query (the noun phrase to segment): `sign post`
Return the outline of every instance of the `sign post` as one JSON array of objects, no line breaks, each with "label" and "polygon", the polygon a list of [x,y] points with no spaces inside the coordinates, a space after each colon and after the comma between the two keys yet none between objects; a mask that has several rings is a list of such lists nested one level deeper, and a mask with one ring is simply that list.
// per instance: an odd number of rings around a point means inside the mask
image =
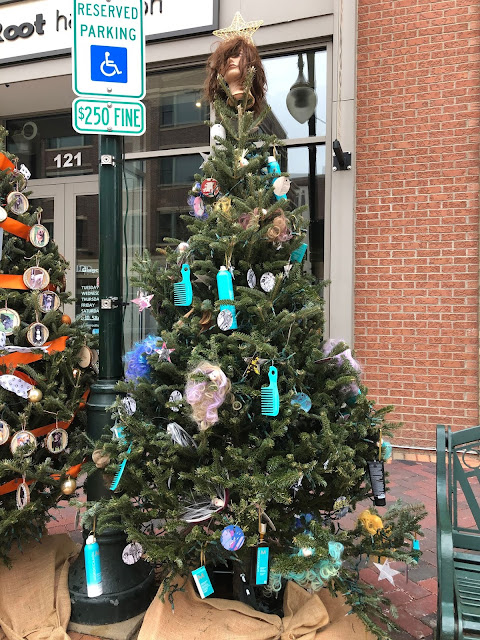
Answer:
[{"label": "sign post", "polygon": [[[123,377],[122,353],[123,335],[122,252],[122,135],[142,135],[145,131],[145,107],[139,100],[145,93],[145,67],[143,21],[143,0],[74,0],[73,23],[74,37],[72,81],[73,89],[80,97],[74,101],[72,112],[73,127],[77,132],[99,133],[99,379],[92,387],[87,406],[87,432],[92,441],[97,441],[113,424],[108,408],[115,402],[117,382]],[[126,544],[126,534],[120,528],[108,530],[97,536],[102,570],[103,594],[89,599],[86,586],[84,553],[80,553],[69,573],[69,588],[72,602],[71,619],[77,631],[89,632],[88,627],[122,622],[133,618],[145,610],[152,594],[153,570],[142,561],[128,567],[122,561],[122,552]],[[109,495],[100,470],[87,479],[87,498],[94,501]],[[84,530],[84,541],[89,532]]]}]

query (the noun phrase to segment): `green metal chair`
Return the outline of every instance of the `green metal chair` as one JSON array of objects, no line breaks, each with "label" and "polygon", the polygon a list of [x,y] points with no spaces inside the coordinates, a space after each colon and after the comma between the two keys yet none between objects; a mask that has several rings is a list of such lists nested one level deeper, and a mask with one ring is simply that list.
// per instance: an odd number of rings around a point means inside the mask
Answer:
[{"label": "green metal chair", "polygon": [[436,491],[438,591],[437,629],[436,634],[437,640],[480,640],[480,427],[471,427],[455,433],[443,425],[437,425],[437,464]]}]

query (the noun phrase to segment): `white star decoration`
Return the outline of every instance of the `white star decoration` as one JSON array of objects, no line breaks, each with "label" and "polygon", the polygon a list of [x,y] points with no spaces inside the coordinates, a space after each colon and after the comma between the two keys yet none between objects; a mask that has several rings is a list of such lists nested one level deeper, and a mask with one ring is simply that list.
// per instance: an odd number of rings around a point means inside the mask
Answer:
[{"label": "white star decoration", "polygon": [[210,154],[202,153],[204,152],[199,152],[202,157],[203,161],[199,168],[202,169],[203,169],[207,161],[209,160]]},{"label": "white star decoration", "polygon": [[159,360],[162,361],[170,362],[171,364],[170,353],[176,350],[174,349],[168,349],[166,344],[164,341],[163,344],[161,348],[155,350],[155,351],[159,356]]},{"label": "white star decoration", "polygon": [[373,563],[375,567],[377,567],[380,573],[378,579],[379,580],[387,579],[395,587],[393,576],[401,573],[391,567],[388,559],[386,559],[383,564]]}]

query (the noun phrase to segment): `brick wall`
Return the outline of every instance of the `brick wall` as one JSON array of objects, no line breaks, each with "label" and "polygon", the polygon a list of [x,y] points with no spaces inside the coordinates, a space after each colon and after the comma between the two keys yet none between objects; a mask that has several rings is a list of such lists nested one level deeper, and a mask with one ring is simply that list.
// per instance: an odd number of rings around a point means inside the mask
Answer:
[{"label": "brick wall", "polygon": [[358,0],[358,27],[356,189],[355,347],[358,360],[364,364],[364,381],[379,406],[393,404],[396,408],[391,419],[404,422],[393,443],[408,445],[435,446],[435,424],[445,422],[459,428],[478,424],[478,349],[479,225],[480,5],[469,0]]}]

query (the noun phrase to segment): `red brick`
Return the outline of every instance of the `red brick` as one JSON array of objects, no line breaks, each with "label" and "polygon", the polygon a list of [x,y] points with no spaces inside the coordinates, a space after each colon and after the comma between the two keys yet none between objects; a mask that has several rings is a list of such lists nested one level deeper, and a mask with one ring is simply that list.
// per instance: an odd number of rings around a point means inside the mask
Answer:
[{"label": "red brick", "polygon": [[416,599],[409,604],[407,609],[409,614],[417,618],[421,618],[425,616],[436,612],[437,608],[437,596],[434,594],[420,599]]},{"label": "red brick", "polygon": [[414,638],[421,639],[430,637],[433,633],[432,629],[424,624],[419,620],[409,614],[402,607],[398,611],[398,617],[395,621],[397,625],[409,633]]},{"label": "red brick", "polygon": [[393,442],[414,445],[420,440],[434,446],[436,422],[446,420],[461,428],[478,424],[478,364],[474,354],[478,351],[478,210],[479,204],[480,94],[477,78],[480,44],[480,6],[461,0],[446,0],[434,4],[429,0],[359,0],[358,9],[356,170],[357,174],[356,246],[355,347],[370,395],[379,405],[396,404],[390,419],[404,423]]},{"label": "red brick", "polygon": [[434,594],[438,594],[438,583],[437,579],[433,578],[428,579],[420,581],[417,583],[424,588],[428,589],[430,591]]},{"label": "red brick", "polygon": [[397,607],[401,606],[411,602],[412,600],[411,596],[403,590],[399,590],[397,591],[392,591],[388,594],[388,598],[392,604]]}]

